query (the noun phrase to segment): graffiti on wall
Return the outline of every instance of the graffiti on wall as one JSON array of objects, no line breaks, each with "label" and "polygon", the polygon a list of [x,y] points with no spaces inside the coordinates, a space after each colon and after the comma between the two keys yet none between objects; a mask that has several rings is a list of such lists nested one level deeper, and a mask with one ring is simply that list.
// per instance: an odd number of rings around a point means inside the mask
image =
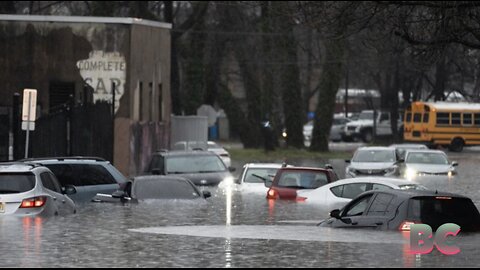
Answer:
[{"label": "graffiti on wall", "polygon": [[84,81],[92,87],[94,91],[93,96],[94,102],[101,100],[112,101],[112,83],[115,83],[115,111],[117,111],[119,106],[119,101],[125,90],[126,76],[126,64],[125,57],[117,52],[91,51],[88,59],[81,60],[77,62],[77,66]]}]

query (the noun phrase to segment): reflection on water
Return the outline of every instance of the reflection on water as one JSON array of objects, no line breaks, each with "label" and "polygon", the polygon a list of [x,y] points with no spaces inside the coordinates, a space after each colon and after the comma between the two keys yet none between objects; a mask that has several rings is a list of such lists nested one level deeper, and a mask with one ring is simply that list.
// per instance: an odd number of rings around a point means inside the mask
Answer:
[{"label": "reflection on water", "polygon": [[[227,190],[209,189],[213,196],[203,203],[187,201],[151,201],[135,205],[89,204],[81,206],[75,215],[45,219],[4,217],[0,219],[0,258],[2,267],[223,267],[375,267],[379,266],[396,267],[474,267],[479,264],[478,249],[480,234],[461,234],[457,242],[462,252],[456,255],[446,256],[434,249],[431,254],[417,255],[409,253],[408,237],[399,232],[387,232],[368,230],[344,230],[316,227],[315,223],[328,216],[328,210],[302,203],[279,201],[267,201],[262,194],[243,194],[235,189]],[[472,198],[479,208],[480,190],[478,160],[475,154],[468,154],[463,159],[459,156],[455,158],[459,163],[459,173],[454,182],[434,182],[428,183],[440,189],[466,195]]]}]

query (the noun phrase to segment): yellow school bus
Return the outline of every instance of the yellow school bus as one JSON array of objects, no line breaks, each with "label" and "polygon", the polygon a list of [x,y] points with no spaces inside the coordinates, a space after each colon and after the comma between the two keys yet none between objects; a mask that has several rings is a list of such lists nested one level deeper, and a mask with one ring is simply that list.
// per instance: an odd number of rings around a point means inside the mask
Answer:
[{"label": "yellow school bus", "polygon": [[404,140],[410,142],[423,143],[434,147],[440,145],[448,148],[452,151],[461,152],[465,145],[480,145],[480,104],[472,103],[429,102],[414,102],[405,110],[404,121]]}]

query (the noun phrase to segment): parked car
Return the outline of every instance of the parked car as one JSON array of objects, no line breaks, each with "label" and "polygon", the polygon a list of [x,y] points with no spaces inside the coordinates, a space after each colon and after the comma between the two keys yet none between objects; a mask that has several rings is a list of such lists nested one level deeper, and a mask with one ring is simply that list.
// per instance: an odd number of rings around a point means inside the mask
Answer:
[{"label": "parked car", "polygon": [[13,163],[0,163],[0,216],[10,215],[29,216],[50,216],[71,214],[76,212],[76,207],[74,202],[66,195],[73,195],[76,191],[74,187],[70,186],[62,188],[53,174],[48,168],[35,164]]},{"label": "parked car", "polygon": [[231,160],[230,155],[227,150],[219,145],[213,141],[207,141],[206,143],[201,141],[180,141],[175,143],[172,149],[173,150],[177,151],[178,150],[188,151],[199,150],[204,150],[213,152],[220,156],[220,157],[227,167],[231,167]]},{"label": "parked car", "polygon": [[400,165],[400,174],[407,179],[412,180],[421,176],[446,176],[451,177],[457,174],[455,167],[458,166],[458,163],[454,161],[450,163],[447,156],[443,151],[437,150],[407,150],[404,162]]},{"label": "parked car", "polygon": [[347,178],[366,176],[398,176],[399,172],[398,165],[399,161],[394,148],[384,147],[360,147],[355,152],[351,160],[346,160],[347,163],[351,163],[346,167],[345,176]]},{"label": "parked car", "polygon": [[417,190],[428,190],[424,186],[397,178],[377,177],[361,177],[357,178],[351,178],[339,180],[312,190],[301,190],[297,191],[297,196],[304,199],[306,203],[317,204],[330,209],[339,208],[343,207],[345,205],[360,194],[367,191],[374,190],[397,189],[404,190],[408,190],[412,189]]},{"label": "parked car", "polygon": [[[329,135],[329,140],[336,142],[343,140],[341,135],[344,129],[345,125],[351,121],[349,118],[347,118],[340,116],[334,116],[332,123],[332,124]],[[311,141],[313,129],[313,124],[314,124],[313,120],[312,120],[305,124],[303,128],[303,132],[305,144],[307,146],[309,146]]]},{"label": "parked car", "polygon": [[462,231],[480,231],[480,215],[478,210],[470,198],[455,194],[432,191],[428,191],[412,190],[406,191],[391,189],[392,190],[383,190],[369,191],[361,194],[346,205],[342,210],[336,209],[330,212],[331,217],[323,221],[318,225],[322,226],[340,228],[374,228],[382,230],[392,230],[409,231],[411,225],[419,223],[429,225],[434,231],[440,226],[446,223],[454,223],[460,226]]},{"label": "parked car", "polygon": [[117,190],[129,180],[109,162],[101,158],[93,157],[53,157],[51,158],[38,158],[22,160],[25,162],[40,164],[50,169],[57,178],[62,187],[73,186],[77,189],[77,193],[69,196],[77,203],[83,203],[91,201],[97,193],[111,193]]},{"label": "parked car", "polygon": [[393,144],[388,147],[390,147],[395,148],[398,160],[399,159],[403,159],[405,158],[405,154],[407,150],[422,149],[427,150],[428,148],[426,145],[422,144],[404,143],[402,144]]},{"label": "parked car", "polygon": [[146,200],[158,199],[177,200],[190,200],[205,199],[211,196],[210,191],[205,191],[201,192],[191,181],[185,178],[174,176],[150,175],[146,176],[136,176],[131,183],[125,186],[126,188],[122,190],[119,190],[111,194],[98,194],[93,201],[100,202],[136,202]]},{"label": "parked car", "polygon": [[212,152],[208,151],[158,151],[153,154],[149,165],[145,171],[145,174],[172,175],[172,174],[186,178],[192,181],[196,185],[217,185],[222,181],[226,179],[233,181],[233,176],[230,174],[236,169],[231,167],[227,168],[219,156]]},{"label": "parked car", "polygon": [[[377,136],[391,136],[392,134],[391,121],[390,112],[383,111],[377,111],[374,124],[374,111],[370,110],[363,110],[360,114],[357,120],[347,123],[342,133],[342,140],[347,141],[358,140],[362,140],[363,142],[370,143],[373,139],[374,135]],[[397,126],[400,131],[400,134],[403,134],[403,123],[402,119],[397,119]],[[374,133],[374,129],[376,129],[375,135]]]},{"label": "parked car", "polygon": [[304,199],[297,196],[297,190],[314,189],[332,182],[338,179],[335,173],[332,169],[315,168],[307,167],[285,167],[278,170],[273,180],[267,179],[265,186],[269,187],[267,194],[267,199],[272,199],[301,200]]}]

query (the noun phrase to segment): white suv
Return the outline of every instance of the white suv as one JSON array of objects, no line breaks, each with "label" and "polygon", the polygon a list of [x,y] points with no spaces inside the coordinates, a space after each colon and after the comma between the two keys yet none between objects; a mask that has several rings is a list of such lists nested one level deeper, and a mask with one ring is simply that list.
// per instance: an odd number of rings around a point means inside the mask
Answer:
[{"label": "white suv", "polygon": [[49,216],[70,214],[76,212],[76,207],[74,202],[66,195],[76,193],[75,187],[67,187],[62,189],[56,178],[48,168],[34,164],[16,163],[0,163],[0,216],[9,215],[32,216]]}]

